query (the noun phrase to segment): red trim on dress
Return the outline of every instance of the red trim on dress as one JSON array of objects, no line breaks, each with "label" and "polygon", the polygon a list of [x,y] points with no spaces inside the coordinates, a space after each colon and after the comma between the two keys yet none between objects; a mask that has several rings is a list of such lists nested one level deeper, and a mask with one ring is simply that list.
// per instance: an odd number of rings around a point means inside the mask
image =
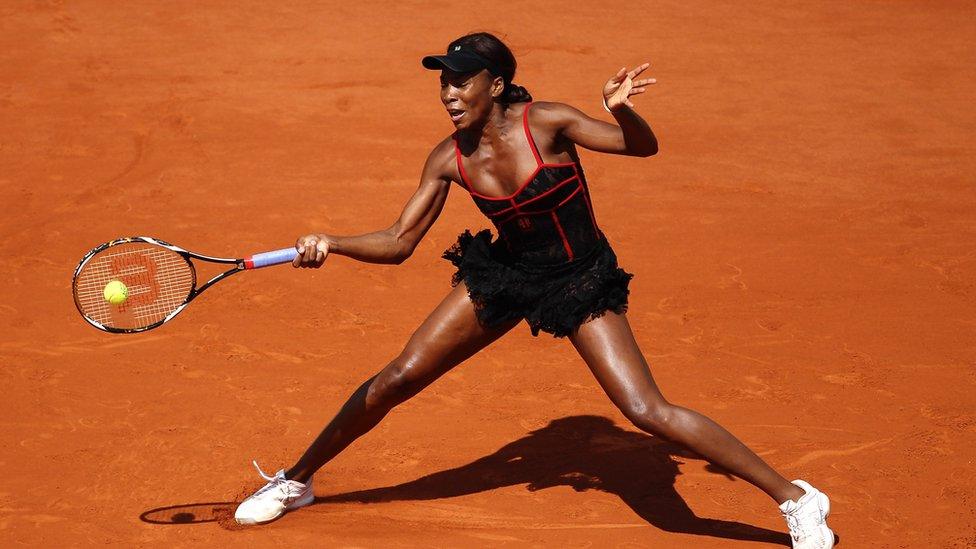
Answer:
[{"label": "red trim on dress", "polygon": [[574,254],[559,220],[557,215],[556,215],[555,211],[550,211],[551,216],[553,220],[558,231],[565,249],[568,255],[568,260],[570,261],[574,258]]},{"label": "red trim on dress", "polygon": [[523,126],[525,134],[538,166],[542,166],[545,165],[539,153],[531,133],[528,119],[528,115],[532,102],[529,102],[525,107],[523,111]]},{"label": "red trim on dress", "polygon": [[561,207],[574,197],[581,192],[583,188],[580,184],[570,195],[565,198],[555,206],[551,210],[557,209]]},{"label": "red trim on dress", "polygon": [[459,173],[462,183],[469,192],[472,192],[472,188],[468,180],[467,175],[463,166],[461,153],[457,137],[454,138],[455,146],[455,152],[457,165]]},{"label": "red trim on dress", "polygon": [[[488,214],[487,214],[489,218],[494,218],[514,210],[521,213],[521,208],[536,201],[541,199],[558,190],[562,187],[574,180],[578,180],[578,176],[574,175],[556,184],[548,190],[530,199],[515,204],[511,207]],[[543,210],[535,213],[544,213],[549,210]]]},{"label": "red trim on dress", "polygon": [[576,166],[576,162],[570,162],[566,163],[552,163],[539,165],[519,188],[513,193],[507,196],[501,197],[488,196],[477,192],[469,188],[470,194],[486,200],[502,200],[506,201],[510,200],[522,192],[535,178],[541,170],[546,167],[561,167]]},{"label": "red trim on dress", "polygon": [[[542,215],[549,213],[561,207],[571,199],[582,191],[582,185],[580,185],[558,204],[550,208],[536,211],[526,211],[518,210],[501,220],[491,219],[496,223],[500,225],[508,222],[515,218],[523,216]],[[509,208],[503,211],[506,212],[510,212],[513,208]]]}]

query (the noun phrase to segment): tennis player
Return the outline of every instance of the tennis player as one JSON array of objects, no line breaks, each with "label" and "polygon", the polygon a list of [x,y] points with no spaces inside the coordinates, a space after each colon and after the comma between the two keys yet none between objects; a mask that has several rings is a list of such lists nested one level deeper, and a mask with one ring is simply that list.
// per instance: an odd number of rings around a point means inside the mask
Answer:
[{"label": "tennis player", "polygon": [[656,154],[659,144],[646,121],[635,112],[632,100],[656,81],[640,77],[649,65],[619,70],[603,87],[604,105],[617,124],[596,120],[566,104],[533,101],[526,89],[512,83],[517,63],[511,51],[495,36],[477,32],[451,42],[445,55],[424,57],[423,67],[440,71],[440,99],[457,130],[434,147],[424,166],[419,188],[405,205],[398,220],[387,229],[357,236],[313,234],[299,237],[294,267],[319,268],[329,254],[341,254],[363,262],[399,264],[409,257],[439,215],[453,183],[462,186],[497,229],[496,240],[487,229],[476,234],[465,231],[443,256],[458,267],[452,281],[454,288],[412,335],[399,355],[357,389],[294,466],[270,476],[257,469],[268,483],[237,507],[235,518],[242,524],[265,523],[313,501],[312,475],[356,439],[371,430],[388,412],[525,320],[534,336],[541,331],[569,339],[614,404],[637,428],[680,444],[758,487],[775,501],[786,520],[795,548],[832,548],[835,538],[825,522],[830,509],[827,496],[803,480],[788,481],[719,424],[699,413],[667,402],[655,383],[625,315],[630,275],[618,266],[616,256],[596,220],[577,148],[607,153],[646,157]]}]

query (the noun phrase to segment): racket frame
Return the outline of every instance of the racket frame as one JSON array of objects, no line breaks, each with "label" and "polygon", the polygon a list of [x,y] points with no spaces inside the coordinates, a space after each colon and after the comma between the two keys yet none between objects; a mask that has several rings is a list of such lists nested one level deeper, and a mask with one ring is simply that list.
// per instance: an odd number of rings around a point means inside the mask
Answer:
[{"label": "racket frame", "polygon": [[[72,292],[76,307],[83,318],[91,325],[100,330],[113,333],[137,333],[147,331],[160,326],[173,318],[183,310],[191,301],[215,283],[234,274],[254,267],[249,265],[250,259],[236,259],[215,257],[192,252],[156,238],[144,236],[135,236],[118,238],[100,245],[91,250],[85,255],[76,268],[72,277]],[[78,276],[87,263],[99,253],[109,248],[128,243],[145,243],[162,247],[179,255],[189,265],[192,276],[192,288],[182,304],[177,307],[162,319],[147,326],[135,328],[119,328],[108,326],[96,321],[85,314],[78,300],[77,293],[77,284]],[[234,265],[234,267],[216,275],[199,287],[196,286],[198,280],[195,265],[189,260],[192,258],[219,264]]]}]

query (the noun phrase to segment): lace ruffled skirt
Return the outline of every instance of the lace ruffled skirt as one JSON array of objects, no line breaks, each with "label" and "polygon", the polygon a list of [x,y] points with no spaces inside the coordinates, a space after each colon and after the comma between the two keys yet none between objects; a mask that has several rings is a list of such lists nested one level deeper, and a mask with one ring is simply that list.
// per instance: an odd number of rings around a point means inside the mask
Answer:
[{"label": "lace ruffled skirt", "polygon": [[577,329],[580,325],[609,311],[620,313],[626,312],[629,282],[633,275],[618,267],[616,256],[606,239],[601,239],[589,253],[568,263],[552,266],[525,265],[512,258],[498,241],[492,242],[492,233],[486,229],[473,235],[467,230],[459,236],[457,243],[442,255],[457,267],[451,283],[455,286],[463,281],[475,306],[478,319],[483,326],[492,327],[517,319],[525,319],[535,337],[541,330],[557,337],[565,337]]}]

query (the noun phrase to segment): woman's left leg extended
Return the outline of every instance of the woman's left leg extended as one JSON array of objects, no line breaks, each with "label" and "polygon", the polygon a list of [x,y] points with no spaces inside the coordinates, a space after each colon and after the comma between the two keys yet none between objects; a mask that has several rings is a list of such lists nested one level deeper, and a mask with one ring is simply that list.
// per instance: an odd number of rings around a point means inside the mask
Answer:
[{"label": "woman's left leg extended", "polygon": [[734,436],[712,420],[697,412],[669,403],[663,396],[653,380],[650,370],[636,342],[625,315],[608,312],[603,316],[586,323],[570,336],[571,341],[613,403],[641,430],[667,439],[682,445],[758,487],[779,503],[800,498],[805,492],[784,478]]}]

